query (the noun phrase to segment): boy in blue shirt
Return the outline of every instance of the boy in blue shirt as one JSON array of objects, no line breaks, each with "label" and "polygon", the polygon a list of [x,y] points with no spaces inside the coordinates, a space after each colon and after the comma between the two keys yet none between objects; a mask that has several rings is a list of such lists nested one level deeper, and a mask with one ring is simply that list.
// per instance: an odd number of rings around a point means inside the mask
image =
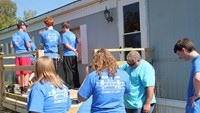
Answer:
[{"label": "boy in blue shirt", "polygon": [[51,17],[46,17],[44,21],[45,25],[47,26],[47,30],[43,31],[40,36],[39,41],[40,44],[43,45],[44,51],[44,55],[47,56],[48,56],[53,59],[56,70],[58,73],[58,66],[57,68],[58,58],[58,46],[61,41],[60,33],[58,31],[54,30],[53,26],[54,24],[54,19]]},{"label": "boy in blue shirt", "polygon": [[200,113],[200,56],[198,52],[197,52],[195,47],[193,43],[187,38],[182,38],[184,39],[180,39],[175,45],[174,48],[174,53],[176,53],[180,59],[187,61],[191,61],[192,65],[191,66],[191,70],[190,77],[188,85],[187,94],[187,101],[185,109],[186,109],[186,113]]},{"label": "boy in blue shirt", "polygon": [[78,42],[77,38],[73,32],[71,32],[69,28],[70,28],[70,24],[68,22],[64,22],[60,25],[62,25],[62,29],[64,33],[62,35],[63,52],[63,66],[65,78],[65,81],[69,88],[79,88],[80,86],[79,79],[78,66],[77,59],[78,55],[78,51],[77,51],[76,47],[78,43]]},{"label": "boy in blue shirt", "polygon": [[[14,48],[15,49],[15,53],[17,53],[28,52],[31,46],[31,41],[29,35],[25,32],[27,28],[27,25],[25,21],[21,20],[19,20],[17,26],[19,30],[14,34],[13,33],[12,39],[10,43],[10,48]],[[28,89],[28,82],[29,74],[32,72],[29,70],[16,70],[16,74],[18,78],[18,84],[20,85],[21,93],[21,94],[26,93],[27,93]],[[16,56],[15,62],[16,64],[16,66],[27,66],[31,65],[30,56],[31,55],[24,55],[22,56]]]}]

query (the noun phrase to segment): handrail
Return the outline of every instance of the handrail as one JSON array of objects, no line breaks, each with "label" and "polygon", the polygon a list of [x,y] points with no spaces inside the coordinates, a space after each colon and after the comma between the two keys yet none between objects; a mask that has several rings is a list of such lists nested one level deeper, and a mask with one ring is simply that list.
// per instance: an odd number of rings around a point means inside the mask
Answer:
[{"label": "handrail", "polygon": [[[2,60],[7,59],[13,59],[17,56],[30,55],[34,54],[34,56],[35,54],[37,58],[41,56],[44,56],[44,50],[35,50],[37,51],[27,52],[12,54],[0,55],[0,58],[2,58]],[[0,66],[0,71],[8,71],[23,70],[34,70],[34,66],[33,65],[29,66],[17,66],[14,64],[4,64],[4,61],[2,61],[0,62],[4,65],[1,67]]]},{"label": "handrail", "polygon": [[[116,52],[129,51],[135,50],[138,51],[153,51],[153,49],[151,48],[122,48],[120,49],[113,48],[109,49],[105,49],[111,52]],[[94,49],[94,53],[95,52],[100,49]]]},{"label": "handrail", "polygon": [[[13,54],[0,55],[0,107],[1,109],[3,105],[4,107],[6,102],[7,104],[7,96],[5,95],[8,95],[5,90],[5,86],[4,81],[5,83],[4,72],[7,71],[23,70],[34,70],[35,65],[34,67],[34,65],[28,66],[17,66],[14,64],[4,64],[4,60],[9,59],[14,59],[17,57],[15,56],[32,55],[32,54],[36,55],[36,58],[38,58],[42,56],[44,56],[44,50],[35,50],[37,51],[28,52]],[[24,110],[26,108],[20,108],[20,110]],[[18,105],[20,106],[22,104]],[[18,102],[20,103],[20,101]]]},{"label": "handrail", "polygon": [[[118,47],[118,49],[114,48],[106,48],[108,51],[113,52],[123,52],[135,50],[138,51],[144,51],[144,57],[148,62],[152,63],[152,54],[153,48],[123,48],[119,49]],[[125,63],[125,61],[117,61],[118,65],[121,65]],[[93,53],[97,52],[99,49],[94,49]]]}]

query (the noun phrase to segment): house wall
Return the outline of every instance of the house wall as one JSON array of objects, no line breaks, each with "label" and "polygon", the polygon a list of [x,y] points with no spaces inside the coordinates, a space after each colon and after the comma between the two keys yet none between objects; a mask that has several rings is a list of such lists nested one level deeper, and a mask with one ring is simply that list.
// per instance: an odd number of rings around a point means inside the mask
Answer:
[{"label": "house wall", "polygon": [[149,35],[150,43],[150,48],[154,48],[153,59],[153,64],[155,68],[156,72],[157,92],[157,97],[172,99],[181,100],[185,100],[187,87],[190,71],[190,62],[185,62],[178,60],[177,55],[173,51],[174,44],[182,37],[188,37],[193,41],[199,51],[200,45],[198,44],[200,41],[200,31],[199,33],[200,27],[200,1],[194,0],[189,0],[191,1],[185,0],[148,0]]},{"label": "house wall", "polygon": [[[86,24],[87,28],[87,41],[88,45],[86,45],[88,49],[88,64],[80,64],[78,65],[79,69],[80,82],[82,83],[86,75],[85,74],[85,67],[89,64],[91,63],[92,56],[92,52],[94,49],[101,48],[118,48],[119,46],[118,34],[117,30],[117,13],[115,9],[109,9],[114,19],[114,21],[113,22],[107,23],[106,19],[105,19],[103,11],[101,11],[91,15],[85,16],[81,18],[76,19],[69,21],[72,29],[80,27],[80,25]],[[38,49],[42,49],[42,48],[38,42],[39,36],[39,32],[41,29],[45,29],[45,27],[43,21],[41,21],[31,26],[30,30],[29,27],[27,31],[30,35],[34,36],[34,41]],[[65,14],[59,17],[55,17],[56,24],[54,25],[54,29],[59,30],[57,31],[61,32],[61,26],[60,24],[64,21],[68,21],[68,16],[69,15]],[[0,43],[9,43],[11,39],[12,34],[10,32],[10,38],[6,38],[2,40],[0,40]],[[62,78],[64,76],[63,73],[62,65],[63,64],[59,63],[60,74]],[[118,59],[118,54],[114,53],[114,54]],[[13,33],[17,31],[17,29],[12,32]],[[4,48],[4,51],[6,51],[6,48]],[[57,22],[59,21],[57,20],[63,20],[61,21]]]}]

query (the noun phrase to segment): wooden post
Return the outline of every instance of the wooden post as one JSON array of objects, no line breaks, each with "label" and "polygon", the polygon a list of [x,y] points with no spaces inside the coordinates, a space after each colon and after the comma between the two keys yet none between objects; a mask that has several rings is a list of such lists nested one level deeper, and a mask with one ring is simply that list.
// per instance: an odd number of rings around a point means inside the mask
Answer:
[{"label": "wooden post", "polygon": [[4,109],[2,103],[2,102],[4,98],[5,92],[4,79],[4,64],[3,57],[0,57],[0,110],[3,110]]},{"label": "wooden post", "polygon": [[44,56],[44,50],[37,50],[36,57],[38,58],[42,56]]}]

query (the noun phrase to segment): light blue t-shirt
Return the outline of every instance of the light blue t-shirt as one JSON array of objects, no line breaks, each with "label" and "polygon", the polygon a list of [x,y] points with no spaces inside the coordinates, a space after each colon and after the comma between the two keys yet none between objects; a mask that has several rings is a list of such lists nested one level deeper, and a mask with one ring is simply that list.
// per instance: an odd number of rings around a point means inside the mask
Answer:
[{"label": "light blue t-shirt", "polygon": [[44,55],[46,56],[50,56],[48,57],[53,58],[57,59],[58,57],[58,53],[57,55],[58,51],[58,45],[61,41],[60,35],[59,32],[53,29],[49,29],[43,32],[42,33],[39,39],[39,43],[43,43],[44,47]]},{"label": "light blue t-shirt", "polygon": [[43,113],[65,113],[69,110],[71,106],[70,95],[69,88],[68,90],[67,86],[63,85],[63,89],[55,88],[50,82],[46,82],[43,84],[40,83],[40,82],[36,82],[38,83],[35,83],[28,95],[27,100],[27,111],[33,111]]},{"label": "light blue t-shirt", "polygon": [[[130,76],[129,78],[131,82],[131,91],[130,93],[125,95],[124,98],[125,108],[135,109],[142,108],[145,103],[146,99],[146,87],[151,86],[155,86],[155,71],[152,65],[147,62],[148,61],[142,60],[141,59],[141,64],[136,68],[134,69],[130,68],[128,64],[127,63],[121,66],[120,69],[125,70]],[[154,95],[152,100],[151,103],[156,103],[155,95]]]},{"label": "light blue t-shirt", "polygon": [[76,48],[76,43],[77,45],[78,41],[74,33],[70,31],[68,31],[62,34],[63,51],[63,56],[76,56],[76,53],[74,51],[70,50],[67,48],[66,48],[64,44],[66,44],[66,43],[70,45],[71,47]]},{"label": "light blue t-shirt", "polygon": [[195,57],[192,61],[192,69],[190,74],[189,85],[188,83],[187,97],[186,112],[187,113],[200,113],[200,99],[195,100],[196,105],[194,106],[192,106],[191,101],[190,97],[191,98],[193,95],[194,97],[195,91],[193,81],[195,74],[195,73],[200,72],[200,56]]},{"label": "light blue t-shirt", "polygon": [[[27,43],[31,43],[31,40],[29,36],[26,32],[18,31],[14,34],[13,33],[12,39],[10,43],[15,49],[15,53],[17,53],[28,52],[29,50],[27,46],[26,45]],[[19,57],[25,57],[23,56],[16,56]]]},{"label": "light blue t-shirt", "polygon": [[122,70],[118,70],[114,79],[110,76],[109,76],[107,71],[103,71],[101,72],[102,78],[96,73],[96,71],[91,72],[87,77],[82,86],[78,91],[79,95],[86,99],[88,99],[92,94],[92,99],[91,112],[94,113],[125,113],[125,109],[124,104],[123,95],[130,92],[130,85],[129,76],[126,72]]}]

